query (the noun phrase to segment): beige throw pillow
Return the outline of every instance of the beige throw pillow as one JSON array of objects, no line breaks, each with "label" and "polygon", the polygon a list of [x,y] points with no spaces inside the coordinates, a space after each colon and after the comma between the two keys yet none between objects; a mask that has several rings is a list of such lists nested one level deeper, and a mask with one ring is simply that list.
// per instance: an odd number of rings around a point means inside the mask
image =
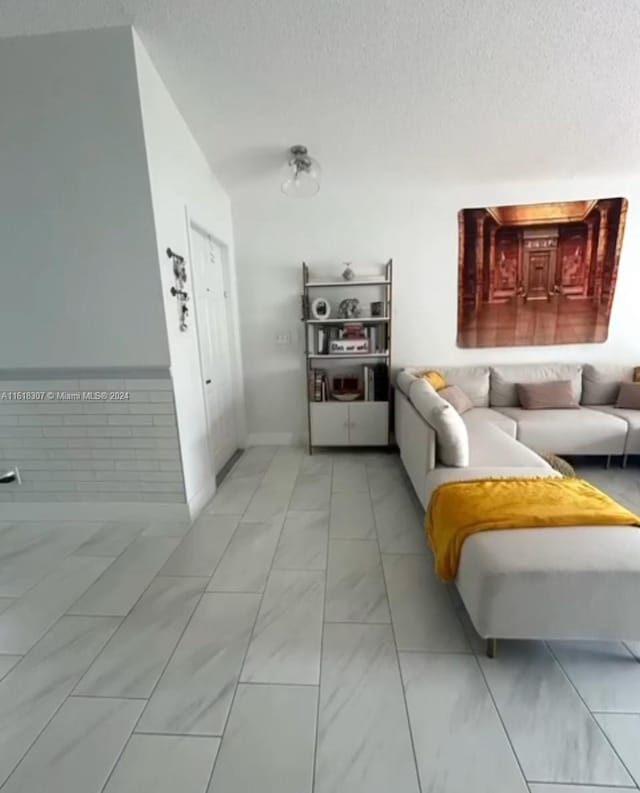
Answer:
[{"label": "beige throw pillow", "polygon": [[471,400],[465,392],[458,385],[452,385],[441,389],[438,391],[438,395],[444,399],[452,405],[460,415],[472,409],[474,406]]},{"label": "beige throw pillow", "polygon": [[640,410],[640,382],[623,382],[620,385],[616,407],[636,410]]},{"label": "beige throw pillow", "polygon": [[571,380],[551,381],[536,383],[517,383],[517,390],[518,396],[522,408],[530,410],[551,409],[578,409],[579,405],[574,395]]}]

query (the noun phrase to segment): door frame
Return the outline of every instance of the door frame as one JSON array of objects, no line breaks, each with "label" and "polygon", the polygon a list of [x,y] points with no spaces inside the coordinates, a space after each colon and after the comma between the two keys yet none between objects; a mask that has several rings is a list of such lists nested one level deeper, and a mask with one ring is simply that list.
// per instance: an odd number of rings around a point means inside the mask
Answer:
[{"label": "door frame", "polygon": [[[192,236],[194,232],[210,239],[220,248],[223,281],[227,297],[227,317],[232,395],[233,399],[237,449],[243,448],[246,435],[246,423],[244,407],[244,395],[240,349],[239,325],[236,282],[230,245],[224,238],[212,231],[195,217],[188,206],[184,206],[189,260],[193,262],[194,245]],[[202,335],[201,325],[198,319],[198,302],[197,293],[200,288],[193,264],[191,268],[193,301],[191,305],[195,323],[198,351],[198,363],[200,376],[201,392],[207,425],[207,444],[212,478],[216,478],[215,450],[210,430],[211,424],[202,361]]]}]

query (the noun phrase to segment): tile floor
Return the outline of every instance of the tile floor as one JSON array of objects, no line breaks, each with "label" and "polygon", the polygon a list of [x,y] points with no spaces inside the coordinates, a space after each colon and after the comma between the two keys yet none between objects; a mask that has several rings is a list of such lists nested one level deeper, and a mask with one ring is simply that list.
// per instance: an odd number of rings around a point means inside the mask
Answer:
[{"label": "tile floor", "polygon": [[[488,660],[452,589],[436,581],[421,528],[422,516],[396,456],[377,453],[307,456],[298,449],[254,448],[244,454],[194,527],[172,523],[0,523],[0,790],[4,793],[328,793],[598,793],[637,788],[640,776],[640,644],[501,642],[497,659]],[[639,468],[606,471],[593,464],[582,473],[632,507],[640,511]]]}]

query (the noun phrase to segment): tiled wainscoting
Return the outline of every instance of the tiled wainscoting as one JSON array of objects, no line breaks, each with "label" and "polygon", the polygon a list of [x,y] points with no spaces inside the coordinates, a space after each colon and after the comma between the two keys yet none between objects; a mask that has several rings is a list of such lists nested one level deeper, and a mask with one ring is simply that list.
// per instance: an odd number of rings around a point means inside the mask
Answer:
[{"label": "tiled wainscoting", "polygon": [[0,485],[0,502],[163,502],[184,504],[185,496],[172,385],[168,371],[165,377],[108,378],[104,377],[52,379],[0,379],[0,472],[19,466],[23,484]]}]

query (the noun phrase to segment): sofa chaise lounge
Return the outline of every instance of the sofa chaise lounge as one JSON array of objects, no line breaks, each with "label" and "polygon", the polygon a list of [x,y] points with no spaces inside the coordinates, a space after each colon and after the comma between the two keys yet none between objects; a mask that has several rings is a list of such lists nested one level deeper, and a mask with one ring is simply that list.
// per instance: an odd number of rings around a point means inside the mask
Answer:
[{"label": "sofa chaise lounge", "polygon": [[[620,409],[614,406],[621,382],[633,380],[633,367],[568,364],[439,368],[448,384],[460,386],[474,406],[460,416],[466,447],[462,462],[450,464],[460,450],[447,448],[450,439],[435,430],[440,429],[430,410],[435,390],[417,375],[421,369],[404,369],[396,379],[395,432],[403,465],[423,506],[427,509],[434,489],[445,482],[498,477],[529,476],[551,477],[560,475],[540,455],[546,453],[584,455],[628,455],[640,452],[640,411]],[[640,640],[640,530],[626,527],[579,526],[567,528],[524,528],[478,533],[464,541],[455,585],[478,633],[494,647],[496,638]],[[519,406],[516,384],[570,380],[579,409],[525,410]]]}]

